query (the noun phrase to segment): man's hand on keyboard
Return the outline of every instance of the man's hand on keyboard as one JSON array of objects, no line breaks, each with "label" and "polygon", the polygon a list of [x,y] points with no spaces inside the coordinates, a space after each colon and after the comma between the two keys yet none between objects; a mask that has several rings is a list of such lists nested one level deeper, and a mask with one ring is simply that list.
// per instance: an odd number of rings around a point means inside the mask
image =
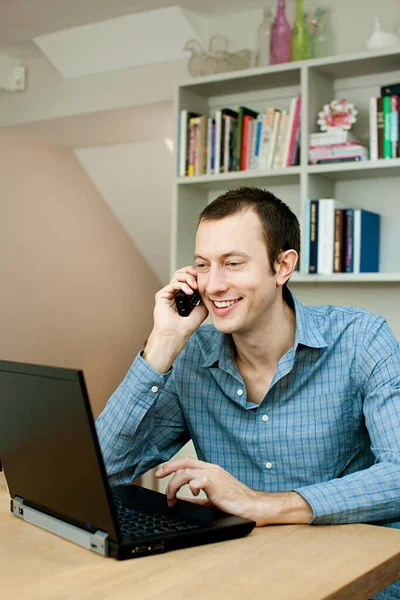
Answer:
[{"label": "man's hand on keyboard", "polygon": [[198,495],[201,489],[207,494],[208,501],[203,499],[193,499],[192,501],[199,504],[210,504],[230,514],[254,520],[258,526],[277,523],[309,523],[313,517],[313,513],[309,504],[297,492],[275,493],[271,494],[253,490],[236,479],[221,467],[189,457],[172,460],[157,470],[156,476],[160,478],[174,474],[167,487],[166,492],[169,507],[176,503],[177,493],[183,485],[188,484],[194,496]]}]

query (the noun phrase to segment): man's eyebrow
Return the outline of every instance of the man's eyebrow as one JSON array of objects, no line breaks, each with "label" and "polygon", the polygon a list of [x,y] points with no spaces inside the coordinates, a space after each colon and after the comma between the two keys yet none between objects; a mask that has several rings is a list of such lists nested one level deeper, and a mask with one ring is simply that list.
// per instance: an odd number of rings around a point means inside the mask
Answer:
[{"label": "man's eyebrow", "polygon": [[[239,256],[245,258],[249,258],[249,255],[244,252],[237,250],[232,250],[230,251],[222,254],[221,257],[223,258],[227,258],[231,256]],[[194,259],[201,259],[206,260],[205,258],[200,255],[195,253],[194,255]]]}]

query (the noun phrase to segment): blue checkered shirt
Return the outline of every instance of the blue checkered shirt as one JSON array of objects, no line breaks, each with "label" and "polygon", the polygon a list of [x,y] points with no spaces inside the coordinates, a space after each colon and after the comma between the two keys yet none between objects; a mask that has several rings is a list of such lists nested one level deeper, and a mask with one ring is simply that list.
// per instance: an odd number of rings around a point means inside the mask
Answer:
[{"label": "blue checkered shirt", "polygon": [[[96,422],[97,430],[108,473],[113,484],[128,483],[153,467],[168,460],[191,438],[199,459],[219,465],[252,489],[268,492],[296,491],[308,501],[314,513],[313,524],[331,524],[400,520],[400,346],[383,317],[352,307],[304,306],[291,294],[292,303],[296,314],[295,344],[280,360],[269,389],[260,405],[247,401],[245,384],[235,362],[232,338],[219,332],[211,325],[202,326],[193,334],[167,374],[161,375],[154,371],[139,354]],[[400,597],[400,586],[399,582],[375,598],[389,600]]]}]

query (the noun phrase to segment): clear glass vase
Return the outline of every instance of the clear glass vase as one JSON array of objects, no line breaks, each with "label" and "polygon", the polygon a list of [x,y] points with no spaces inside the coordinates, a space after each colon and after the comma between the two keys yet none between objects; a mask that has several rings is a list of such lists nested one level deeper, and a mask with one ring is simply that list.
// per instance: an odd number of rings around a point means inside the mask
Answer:
[{"label": "clear glass vase", "polygon": [[291,29],[286,17],[285,10],[285,0],[277,0],[277,15],[271,27],[270,59],[271,64],[278,64],[290,61],[291,55]]},{"label": "clear glass vase", "polygon": [[271,7],[263,9],[263,19],[257,30],[257,43],[256,66],[266,66],[270,64],[270,46],[271,28],[273,20],[272,12]]},{"label": "clear glass vase", "polygon": [[311,58],[316,58],[333,55],[332,31],[330,25],[330,19],[329,10],[324,7],[318,7],[315,11],[311,21],[310,54]]},{"label": "clear glass vase", "polygon": [[291,57],[292,61],[304,60],[310,58],[310,46],[309,37],[307,29],[303,6],[303,0],[296,0],[296,15],[292,33],[291,46]]}]

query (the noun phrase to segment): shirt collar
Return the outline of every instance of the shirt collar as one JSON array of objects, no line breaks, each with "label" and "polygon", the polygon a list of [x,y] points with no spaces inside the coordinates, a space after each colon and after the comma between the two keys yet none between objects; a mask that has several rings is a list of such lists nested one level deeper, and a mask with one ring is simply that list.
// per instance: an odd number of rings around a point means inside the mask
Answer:
[{"label": "shirt collar", "polygon": [[[294,348],[296,349],[299,344],[314,348],[323,348],[329,346],[319,329],[319,324],[314,318],[309,308],[304,306],[300,302],[291,291],[287,289],[286,299],[289,305],[295,310],[296,320],[296,331]],[[220,367],[227,369],[231,365],[234,360],[234,344],[231,336],[217,331],[214,327],[209,327],[205,335],[201,335],[201,348],[204,359],[201,367],[210,367],[218,363]]]}]

